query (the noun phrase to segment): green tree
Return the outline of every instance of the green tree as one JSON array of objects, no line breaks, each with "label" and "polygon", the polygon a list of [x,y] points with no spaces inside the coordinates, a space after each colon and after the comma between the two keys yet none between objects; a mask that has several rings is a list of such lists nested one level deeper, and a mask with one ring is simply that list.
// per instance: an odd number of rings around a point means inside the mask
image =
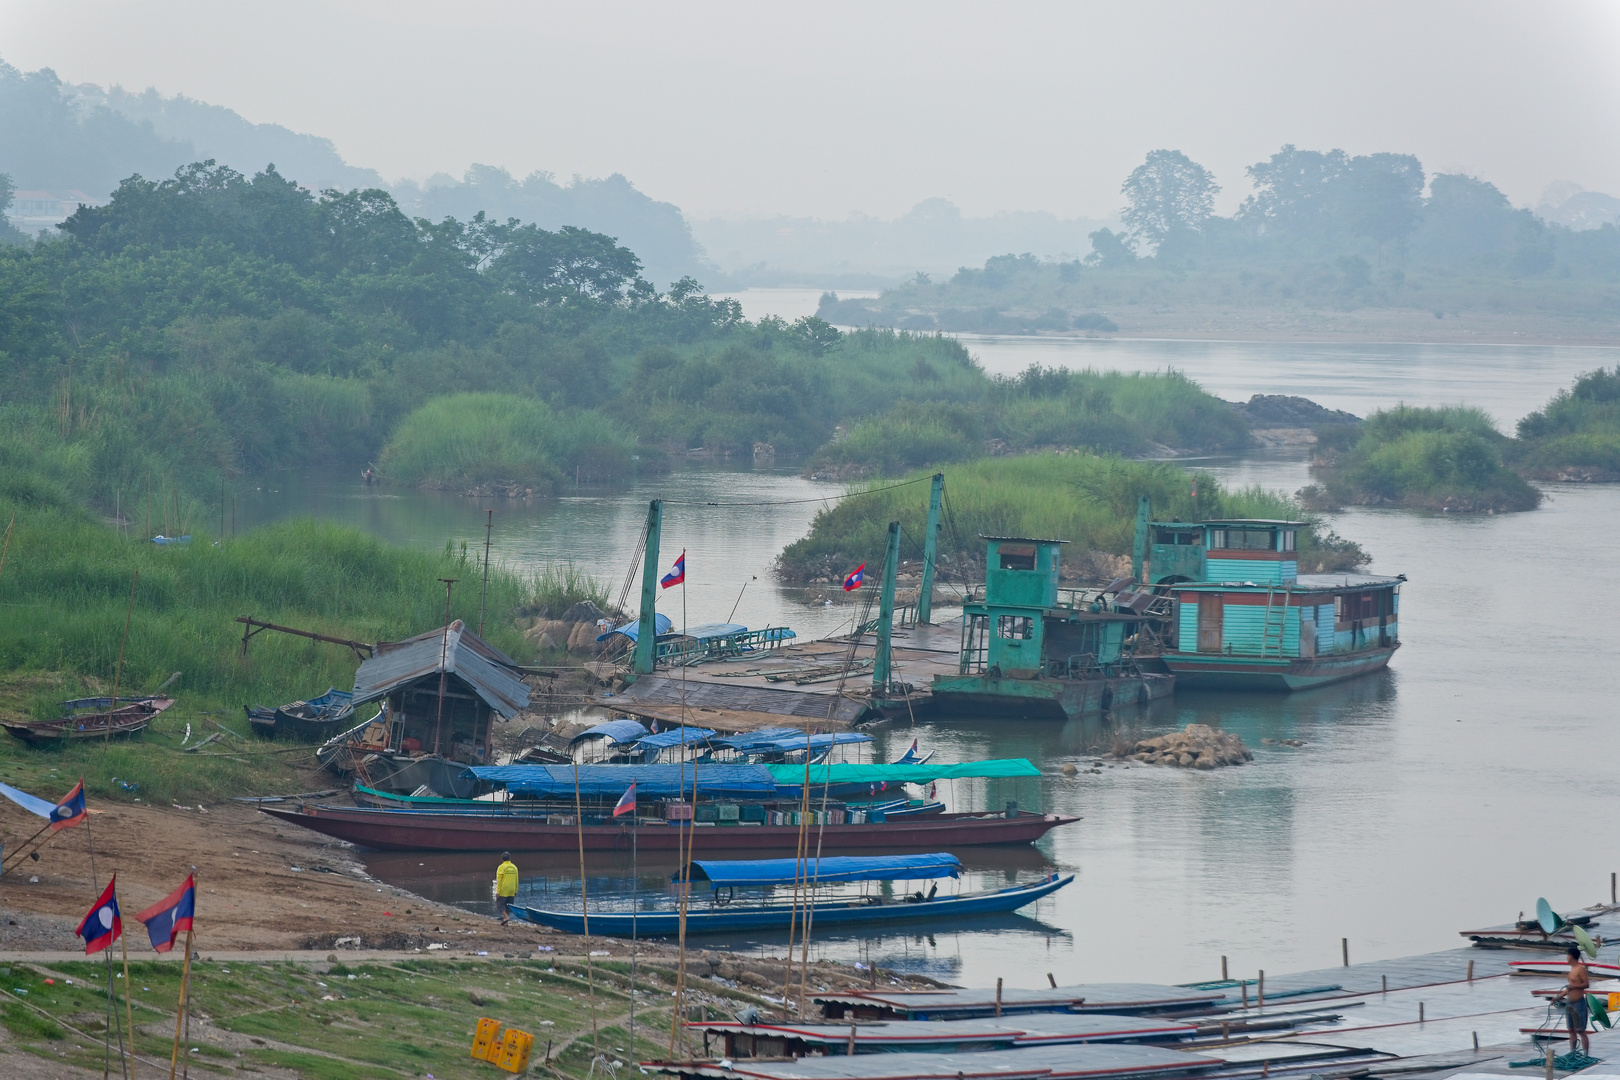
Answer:
[{"label": "green tree", "polygon": [[1209,170],[1190,160],[1183,152],[1160,149],[1150,152],[1143,163],[1129,175],[1120,189],[1128,201],[1121,218],[1137,238],[1159,246],[1183,234],[1196,233],[1213,214],[1213,199],[1220,189]]},{"label": "green tree", "polygon": [[1117,269],[1135,263],[1137,259],[1132,240],[1125,233],[1116,233],[1106,227],[1088,234],[1093,249],[1084,259],[1085,265],[1105,270]]}]

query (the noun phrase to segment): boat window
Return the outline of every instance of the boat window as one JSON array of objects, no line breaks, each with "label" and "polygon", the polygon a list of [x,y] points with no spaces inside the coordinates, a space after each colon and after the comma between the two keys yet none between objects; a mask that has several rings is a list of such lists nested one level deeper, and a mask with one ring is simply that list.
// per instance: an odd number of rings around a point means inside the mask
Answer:
[{"label": "boat window", "polygon": [[1181,530],[1160,528],[1156,530],[1155,539],[1156,544],[1168,546],[1195,546],[1201,542],[1201,530]]},{"label": "boat window", "polygon": [[1276,545],[1275,529],[1250,529],[1230,528],[1211,531],[1210,548],[1224,548],[1230,550],[1275,550]]},{"label": "boat window", "polygon": [[1209,531],[1209,547],[1212,549],[1223,549],[1227,547],[1227,531],[1223,529],[1213,529]]},{"label": "boat window", "polygon": [[1296,551],[1296,530],[1289,529],[1282,531],[1282,543],[1281,550],[1285,552]]},{"label": "boat window", "polygon": [[1001,544],[998,549],[1000,568],[1004,570],[1034,570],[1036,566],[1036,553],[1034,544]]},{"label": "boat window", "polygon": [[1005,615],[997,617],[997,636],[1004,639],[1028,640],[1033,638],[1033,618],[1029,616],[1012,616]]}]

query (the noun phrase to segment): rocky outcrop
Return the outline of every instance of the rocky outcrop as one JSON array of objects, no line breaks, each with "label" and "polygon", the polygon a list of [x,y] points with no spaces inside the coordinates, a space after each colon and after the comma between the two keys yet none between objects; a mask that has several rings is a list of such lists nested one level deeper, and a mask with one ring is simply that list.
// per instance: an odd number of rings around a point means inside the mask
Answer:
[{"label": "rocky outcrop", "polygon": [[1121,756],[1147,764],[1160,764],[1188,768],[1207,769],[1240,764],[1253,760],[1253,754],[1237,735],[1220,731],[1204,724],[1193,724],[1180,731],[1136,742]]}]

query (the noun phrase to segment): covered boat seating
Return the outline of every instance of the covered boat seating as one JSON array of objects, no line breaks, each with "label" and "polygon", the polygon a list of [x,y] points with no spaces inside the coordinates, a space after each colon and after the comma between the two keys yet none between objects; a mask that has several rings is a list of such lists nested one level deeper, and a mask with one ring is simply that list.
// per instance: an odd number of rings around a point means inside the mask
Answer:
[{"label": "covered boat seating", "polygon": [[575,759],[581,762],[600,762],[619,752],[616,748],[635,743],[648,735],[648,729],[638,721],[621,718],[597,724],[574,736],[569,742],[569,747]]},{"label": "covered boat seating", "polygon": [[[692,860],[691,881],[709,881],[713,888],[789,886],[804,882],[817,883],[855,882],[960,877],[961,865],[957,857],[948,852],[915,855],[823,857],[818,859],[712,860]],[[671,880],[680,881],[678,870]]]}]

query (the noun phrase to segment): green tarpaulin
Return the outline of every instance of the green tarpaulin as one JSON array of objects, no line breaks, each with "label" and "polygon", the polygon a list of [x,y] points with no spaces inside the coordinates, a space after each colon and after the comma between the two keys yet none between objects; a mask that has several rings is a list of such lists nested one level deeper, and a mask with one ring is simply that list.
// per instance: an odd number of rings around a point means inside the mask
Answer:
[{"label": "green tarpaulin", "polygon": [[[1027,759],[997,759],[971,763],[908,765],[882,764],[825,764],[811,766],[809,772],[811,785],[865,783],[926,783],[940,779],[1037,777],[1040,771]],[[777,785],[802,786],[805,780],[805,767],[801,765],[766,765]]]}]

